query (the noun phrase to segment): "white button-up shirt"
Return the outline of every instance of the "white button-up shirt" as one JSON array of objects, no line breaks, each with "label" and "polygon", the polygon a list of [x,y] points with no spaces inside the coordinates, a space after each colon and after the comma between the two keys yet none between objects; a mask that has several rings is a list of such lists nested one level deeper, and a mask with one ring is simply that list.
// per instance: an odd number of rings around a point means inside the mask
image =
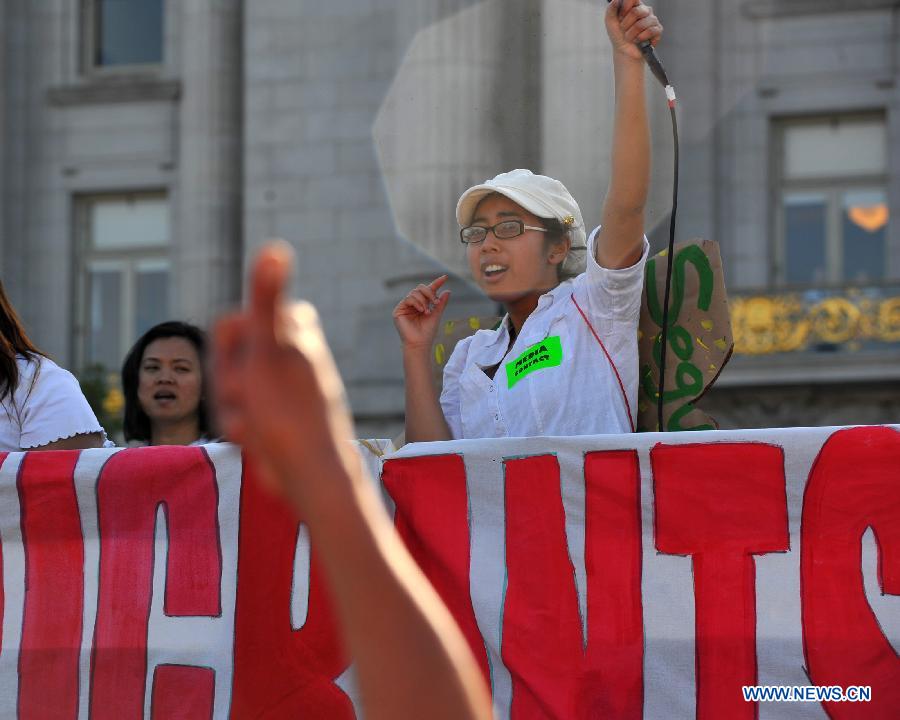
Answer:
[{"label": "white button-up shirt", "polygon": [[[558,436],[631,432],[636,410],[638,379],[637,329],[639,320],[644,269],[650,246],[645,238],[641,260],[630,268],[611,270],[599,266],[592,253],[599,227],[589,236],[586,272],[543,294],[509,350],[509,316],[494,330],[480,330],[457,344],[444,370],[441,406],[453,438]],[[610,362],[572,300],[573,295],[617,368],[622,388]],[[492,380],[483,369],[499,364]],[[632,416],[630,421],[622,387],[627,395]]]}]

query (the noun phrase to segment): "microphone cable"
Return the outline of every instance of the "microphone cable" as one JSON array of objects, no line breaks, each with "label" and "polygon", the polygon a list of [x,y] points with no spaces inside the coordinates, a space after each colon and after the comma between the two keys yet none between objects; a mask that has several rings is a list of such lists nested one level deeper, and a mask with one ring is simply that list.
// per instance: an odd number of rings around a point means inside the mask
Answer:
[{"label": "microphone cable", "polygon": [[652,73],[664,87],[670,112],[674,146],[672,207],[670,216],[665,288],[663,302],[662,327],[659,337],[660,349],[659,377],[657,395],[657,431],[666,432],[663,421],[664,415],[664,401],[669,315],[670,295],[673,270],[675,233],[678,202],[679,172],[679,142],[676,109],[676,97],[674,88],[669,81],[666,72],[649,41],[644,41],[639,46]]},{"label": "microphone cable", "polygon": [[660,337],[661,350],[660,357],[660,369],[657,410],[659,431],[664,431],[663,422],[663,413],[665,382],[665,376],[670,293],[673,268],[676,218],[678,197],[679,163],[679,146],[675,98],[674,91],[671,86],[667,86],[667,94],[672,90],[669,104],[674,144],[674,176],[671,214],[670,219],[665,290],[663,302],[663,324]]}]

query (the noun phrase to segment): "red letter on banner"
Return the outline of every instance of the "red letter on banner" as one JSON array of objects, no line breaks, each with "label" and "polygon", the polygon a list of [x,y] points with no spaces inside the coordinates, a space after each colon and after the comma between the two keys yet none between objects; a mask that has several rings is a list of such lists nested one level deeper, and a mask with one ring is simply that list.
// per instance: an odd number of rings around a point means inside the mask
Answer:
[{"label": "red letter on banner", "polygon": [[396,504],[395,526],[411,554],[449,609],[466,638],[487,682],[491,680],[483,639],[477,626],[470,594],[470,530],[468,522],[468,501],[464,463],[461,456],[447,455],[391,460],[385,463],[382,475],[384,485]]},{"label": "red letter on banner", "polygon": [[23,457],[19,470],[18,483],[21,512],[21,526],[26,562],[24,615],[19,663],[19,685],[18,712],[22,718],[76,718],[78,713],[79,683],[79,653],[82,641],[82,623],[84,588],[84,549],[80,518],[73,478],[78,452],[30,452]]},{"label": "red letter on banner", "polygon": [[871,526],[879,549],[879,580],[884,594],[900,595],[900,434],[891,429],[868,427],[837,431],[827,440],[814,463],[804,497],[801,531],[801,584],[804,650],[812,683],[820,685],[871,685],[871,702],[859,703],[825,703],[829,716],[836,719],[863,718],[870,720],[897,718],[900,705],[900,658],[884,635],[865,595],[861,564],[861,537]]},{"label": "red letter on banner", "polygon": [[756,704],[743,701],[741,686],[757,684],[755,563],[752,555],[790,550],[782,449],[772,446],[748,443],[657,446],[651,452],[655,491],[656,547],[662,553],[693,556],[696,626],[697,719],[754,719],[758,711]]},{"label": "red letter on banner", "polygon": [[513,679],[512,717],[518,719],[612,717],[638,720],[643,714],[643,636],[641,598],[641,538],[640,477],[635,451],[589,453],[585,458],[585,566],[587,578],[587,649],[584,645],[574,574],[568,548],[557,458],[546,456],[506,461],[506,544],[507,586],[503,617],[503,660]]},{"label": "red letter on banner", "polygon": [[98,604],[93,647],[90,707],[92,720],[142,716],[147,672],[147,634],[151,597],[157,508],[162,504],[167,516],[168,548],[164,612],[173,616],[220,616],[221,555],[217,514],[218,496],[215,475],[205,452],[197,447],[124,450],[112,456],[101,471],[97,485],[98,523],[101,542]]},{"label": "red letter on banner", "polygon": [[585,458],[585,559],[587,586],[587,628],[586,671],[578,717],[631,719],[638,720],[643,717],[643,616],[641,595],[642,533],[639,465],[636,451],[589,452]]},{"label": "red letter on banner", "polygon": [[591,453],[585,457],[585,560],[587,580],[587,646],[585,650],[573,568],[568,549],[558,463],[553,455],[506,461],[505,465],[507,585],[503,620],[502,656],[514,682],[511,717],[518,719],[612,717],[638,720],[643,712],[643,636],[640,591],[641,544],[640,517],[640,485],[636,453],[632,451]]},{"label": "red letter on banner", "polygon": [[555,455],[505,461],[505,496],[507,585],[504,605],[501,655],[511,675],[513,692],[510,716],[515,720],[576,717],[584,646],[573,567],[568,550],[565,528],[565,517],[561,499],[559,466]]},{"label": "red letter on banner", "polygon": [[215,672],[209,668],[163,664],[155,667],[151,701],[151,720],[191,720],[212,718],[215,686]]},{"label": "red letter on banner", "polygon": [[282,501],[260,488],[245,460],[241,496],[233,681],[231,715],[236,720],[247,718],[288,718],[303,717],[339,720],[355,716],[350,698],[333,682],[348,666],[336,625],[336,618],[325,587],[325,580],[313,556],[310,565],[308,612],[304,626],[295,632],[291,625],[291,597],[294,560],[299,523]]}]

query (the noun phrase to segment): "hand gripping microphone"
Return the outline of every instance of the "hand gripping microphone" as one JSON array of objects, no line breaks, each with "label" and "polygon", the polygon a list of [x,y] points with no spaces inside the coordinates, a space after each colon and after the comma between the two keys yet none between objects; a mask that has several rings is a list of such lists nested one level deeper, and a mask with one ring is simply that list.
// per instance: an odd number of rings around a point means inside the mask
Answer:
[{"label": "hand gripping microphone", "polygon": [[[674,104],[675,100],[674,89],[670,83],[665,70],[650,40],[645,40],[637,44],[643,55],[646,62],[652,73],[666,90],[666,93],[670,106]],[[611,3],[611,0],[606,1]]]}]

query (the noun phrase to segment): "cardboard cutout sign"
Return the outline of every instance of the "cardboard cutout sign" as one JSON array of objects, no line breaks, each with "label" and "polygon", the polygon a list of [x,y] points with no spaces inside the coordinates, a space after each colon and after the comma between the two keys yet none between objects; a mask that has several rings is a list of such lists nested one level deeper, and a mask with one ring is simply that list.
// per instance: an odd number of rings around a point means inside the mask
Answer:
[{"label": "cardboard cutout sign", "polygon": [[[714,382],[731,356],[734,347],[724,276],[718,242],[696,239],[675,245],[669,307],[663,413],[664,430],[670,431],[714,429],[718,427],[714,420],[696,407],[696,403]],[[667,250],[663,250],[647,261],[639,330],[639,390],[637,431],[658,431],[658,398]]]}]

